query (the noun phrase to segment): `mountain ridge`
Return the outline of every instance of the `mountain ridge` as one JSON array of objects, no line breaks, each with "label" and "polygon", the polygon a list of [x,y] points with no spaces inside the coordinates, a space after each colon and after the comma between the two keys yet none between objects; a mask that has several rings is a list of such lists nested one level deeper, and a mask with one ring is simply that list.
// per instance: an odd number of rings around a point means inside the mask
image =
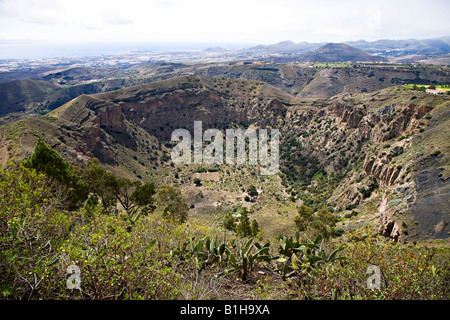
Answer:
[{"label": "mountain ridge", "polygon": [[[413,54],[423,54],[424,52],[428,54],[446,54],[450,53],[450,36],[446,36],[444,37],[422,39],[402,39],[398,40],[386,39],[380,39],[372,41],[368,41],[363,39],[354,41],[347,41],[339,42],[373,54],[379,53],[387,54],[387,50],[397,49],[396,55],[403,56]],[[312,51],[328,43],[334,43],[332,42],[299,42],[297,43],[291,40],[287,40],[277,43],[265,45],[261,44],[256,46],[242,49],[240,50],[247,50],[276,51],[272,49],[286,49],[282,51],[297,51],[307,50]]]}]

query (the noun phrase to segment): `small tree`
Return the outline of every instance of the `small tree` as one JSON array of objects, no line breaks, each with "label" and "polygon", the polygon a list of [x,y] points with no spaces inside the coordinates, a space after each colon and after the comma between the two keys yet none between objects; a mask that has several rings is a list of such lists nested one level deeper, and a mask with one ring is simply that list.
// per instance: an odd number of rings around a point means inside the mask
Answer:
[{"label": "small tree", "polygon": [[43,172],[46,176],[54,178],[60,182],[68,184],[72,181],[73,177],[73,173],[70,165],[53,149],[41,139],[38,139],[33,152],[31,156],[23,162],[24,166],[28,168],[33,168],[41,172]]},{"label": "small tree", "polygon": [[136,213],[138,212],[139,208],[138,203],[134,202],[132,196],[135,190],[142,184],[138,181],[132,181],[128,179],[124,178],[115,178],[111,183],[113,193],[117,200],[122,206],[127,213],[129,218],[133,219]]},{"label": "small tree", "polygon": [[298,214],[294,219],[294,221],[297,227],[300,231],[304,231],[307,229],[311,222],[314,212],[311,208],[303,204],[302,204],[298,210]]},{"label": "small tree", "polygon": [[104,210],[105,211],[114,206],[117,201],[113,191],[113,187],[116,179],[115,175],[103,168],[99,163],[98,159],[94,158],[88,162],[87,169],[82,172],[82,178],[89,187],[89,191],[97,195],[99,199]]},{"label": "small tree", "polygon": [[41,139],[38,139],[33,152],[29,158],[23,161],[24,167],[36,169],[36,170],[45,174],[47,178],[51,179],[56,182],[53,189],[57,193],[64,194],[66,198],[62,200],[69,208],[74,209],[80,207],[88,197],[88,187],[75,172],[74,168],[66,161],[52,148]]},{"label": "small tree", "polygon": [[313,210],[305,205],[301,205],[298,211],[298,215],[294,219],[294,221],[300,231],[312,230],[316,235],[320,235],[322,238],[327,239],[335,233],[335,219],[334,215],[325,209],[320,209],[315,214]]},{"label": "small tree", "polygon": [[258,223],[255,218],[254,220],[253,218],[251,225],[251,232],[253,237],[256,237],[258,234],[260,230],[260,228]]},{"label": "small tree", "polygon": [[158,189],[155,195],[153,196],[157,210],[161,210],[164,216],[169,216],[173,219],[181,223],[185,222],[188,216],[189,208],[184,195],[182,195],[181,191],[178,187],[166,185]]},{"label": "small tree", "polygon": [[254,197],[258,196],[258,193],[256,187],[254,185],[250,185],[247,190],[247,194],[248,193],[250,197]]},{"label": "small tree", "polygon": [[334,215],[327,210],[325,209],[320,209],[315,215],[313,222],[312,221],[311,227],[320,235],[325,239],[327,239],[331,237],[331,236],[335,234],[335,219]]},{"label": "small tree", "polygon": [[145,213],[147,213],[153,211],[155,207],[154,204],[154,200],[153,196],[156,192],[155,187],[153,183],[145,183],[145,184],[137,186],[137,187],[131,195],[131,200],[134,202],[144,210],[141,210]]},{"label": "small tree", "polygon": [[252,236],[252,231],[251,226],[246,207],[243,207],[242,210],[240,218],[240,221],[236,229],[237,232],[239,236],[244,237]]},{"label": "small tree", "polygon": [[224,216],[222,220],[222,226],[226,229],[230,231],[236,231],[236,225],[235,220],[236,220],[231,211],[228,211]]},{"label": "small tree", "polygon": [[194,184],[198,187],[202,185],[200,184],[202,184],[200,179],[198,178],[194,178],[193,183],[194,181]]}]

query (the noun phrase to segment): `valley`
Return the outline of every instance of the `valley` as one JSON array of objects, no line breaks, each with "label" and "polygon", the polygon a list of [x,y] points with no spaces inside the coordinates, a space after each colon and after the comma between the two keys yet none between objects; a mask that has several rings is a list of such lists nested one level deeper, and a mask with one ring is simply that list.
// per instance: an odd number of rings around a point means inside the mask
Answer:
[{"label": "valley", "polygon": [[[180,76],[94,95],[83,95],[67,103],[44,116],[33,116],[6,124],[3,129],[2,140],[10,152],[1,159],[4,164],[11,158],[22,159],[30,155],[39,135],[71,163],[83,167],[93,157],[98,158],[105,167],[118,175],[162,184],[176,184],[185,191],[192,206],[192,216],[221,224],[221,215],[237,206],[246,206],[255,217],[260,217],[260,224],[274,236],[273,223],[280,227],[278,220],[285,222],[282,232],[295,229],[293,221],[298,205],[304,203],[318,209],[323,206],[336,213],[343,231],[367,224],[387,236],[411,238],[448,238],[448,200],[439,201],[442,206],[438,212],[426,213],[438,207],[430,206],[421,213],[409,208],[421,197],[417,180],[422,173],[442,185],[439,190],[444,200],[448,194],[448,185],[445,180],[448,175],[448,97],[436,96],[398,85],[365,93],[340,92],[332,97],[303,97],[301,93],[294,95],[281,84],[263,82],[258,75],[254,79],[210,77],[211,71],[205,75]],[[202,173],[203,165],[172,165],[169,152],[175,143],[170,141],[171,133],[178,128],[184,128],[193,133],[193,123],[199,120],[203,122],[204,129],[215,128],[224,131],[228,128],[276,128],[281,131],[280,174],[274,177],[260,176],[258,168],[249,166],[213,165],[214,173]],[[254,203],[244,202],[245,190],[249,185],[255,185],[262,191]],[[412,224],[430,213],[436,216],[435,223],[424,228]],[[375,183],[378,187],[370,194],[360,193]],[[196,175],[205,183],[200,187],[194,186],[193,180]],[[438,224],[445,226],[437,234],[434,230]],[[346,218],[351,212],[355,216],[350,219]]]},{"label": "valley", "polygon": [[[43,192],[44,211],[50,198],[38,182],[47,181],[58,197],[48,208],[58,208],[57,218],[51,221],[69,225],[68,230],[79,228],[61,248],[85,263],[98,256],[86,254],[91,241],[98,241],[135,261],[129,270],[140,270],[139,259],[144,259],[156,278],[166,279],[173,269],[183,275],[171,280],[187,291],[181,296],[163,281],[148,282],[162,286],[149,293],[139,285],[113,294],[116,298],[198,298],[210,278],[230,274],[222,264],[225,255],[234,266],[232,254],[238,248],[253,248],[247,237],[259,241],[254,261],[264,261],[269,249],[263,243],[300,245],[301,240],[317,254],[305,250],[302,260],[341,245],[352,247],[349,272],[362,268],[357,262],[374,256],[392,266],[398,252],[416,248],[431,261],[428,246],[448,247],[450,231],[450,127],[449,64],[422,64],[410,56],[427,54],[430,59],[448,57],[448,51],[441,52],[407,49],[412,63],[399,63],[403,55],[395,55],[380,43],[314,44],[285,42],[270,46],[262,46],[232,51],[214,47],[199,53],[171,53],[137,54],[103,58],[101,65],[94,66],[95,58],[58,62],[51,66],[30,69],[27,63],[0,73],[0,167],[5,180],[4,190],[24,187],[7,173],[18,163],[31,163],[41,142],[60,157],[71,185],[60,189],[43,177],[28,178]],[[226,129],[277,129],[279,133],[279,172],[263,176],[260,164],[216,164],[174,163],[170,154],[177,142],[171,136],[176,129],[186,129],[193,137],[195,121],[202,121],[202,130],[217,129],[225,135]],[[312,280],[311,261],[297,262],[293,256],[301,251],[279,247],[284,258],[254,267],[258,272],[249,285],[246,267],[241,267],[239,282],[225,277],[225,288],[239,289],[233,293],[219,290],[206,298],[269,298],[255,288],[270,287],[269,294],[280,291],[285,296],[307,299],[317,284]],[[87,190],[82,203],[72,208],[58,192],[77,189],[84,182]],[[358,293],[328,288],[316,297],[328,299],[330,294],[349,299],[368,292],[346,283]],[[150,185],[159,202],[153,207],[135,191]],[[285,283],[290,274],[311,291],[300,294]],[[192,289],[188,283],[204,269],[203,289]],[[97,183],[109,178],[113,200],[108,200]],[[447,253],[443,252],[438,261],[441,274],[446,274]],[[166,213],[176,216],[178,210],[184,214],[179,225],[167,220]],[[66,254],[58,254],[56,268],[70,264]],[[219,235],[225,244],[229,238],[228,251],[217,254]],[[109,256],[116,271],[129,263]],[[142,248],[128,256],[127,240]],[[318,233],[328,241],[323,246],[311,241]],[[438,298],[448,297],[443,277]],[[103,298],[108,289],[90,292],[94,298]],[[203,241],[209,241],[207,259],[202,259]],[[403,298],[409,294],[391,291],[389,298]],[[426,92],[429,86],[443,90],[442,95]],[[176,194],[177,203],[164,196],[163,191]],[[242,230],[245,220],[251,221],[250,233]],[[436,271],[427,264],[423,269],[434,277]],[[28,189],[23,192],[23,203],[29,203]],[[48,150],[48,161],[60,158]],[[22,201],[7,198],[19,208]],[[319,257],[330,263],[334,255]],[[288,241],[285,235],[296,235],[297,239]],[[89,227],[99,233],[92,237]],[[338,272],[326,269],[325,274]],[[225,222],[231,216],[231,226]]]}]

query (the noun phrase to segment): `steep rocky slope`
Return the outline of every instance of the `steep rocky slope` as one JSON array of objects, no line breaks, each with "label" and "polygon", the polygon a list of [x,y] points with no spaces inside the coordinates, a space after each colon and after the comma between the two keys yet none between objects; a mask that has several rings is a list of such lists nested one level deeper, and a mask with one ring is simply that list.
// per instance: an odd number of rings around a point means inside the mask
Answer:
[{"label": "steep rocky slope", "polygon": [[[397,239],[447,238],[449,218],[449,115],[450,99],[445,96],[435,96],[398,86],[368,93],[335,95],[332,99],[312,99],[292,95],[261,81],[238,79],[185,76],[95,95],[83,95],[69,102],[45,116],[28,118],[2,126],[0,139],[6,148],[0,154],[2,163],[11,158],[19,159],[29,155],[39,135],[72,163],[82,166],[92,157],[96,157],[109,169],[119,175],[163,183],[179,184],[195,206],[193,218],[209,219],[235,205],[247,205],[266,231],[279,232],[294,227],[295,206],[305,203],[315,208],[326,206],[335,213],[339,228],[346,230],[368,225],[381,234]],[[276,128],[280,130],[281,141],[280,158],[280,174],[273,177],[259,177],[258,170],[245,166],[206,167],[182,165],[174,166],[169,157],[173,143],[169,140],[174,129],[185,128],[193,133],[193,123],[198,120],[203,121],[203,130],[210,128]],[[255,202],[244,202],[245,188],[252,183],[262,192]],[[199,174],[205,182],[201,187],[195,187],[192,182]]]},{"label": "steep rocky slope", "polygon": [[[411,104],[395,104],[386,106],[364,117],[369,125],[358,125],[357,130],[364,138],[374,142],[367,150],[362,168],[364,175],[358,169],[348,175],[362,181],[362,185],[348,183],[350,188],[342,187],[343,192],[339,191],[334,194],[336,198],[343,196],[353,200],[351,204],[358,203],[360,210],[367,215],[359,215],[360,219],[375,218],[377,231],[381,234],[396,239],[445,238],[449,237],[450,207],[450,185],[447,179],[449,174],[449,102],[440,105],[428,104],[421,105]],[[373,182],[373,177],[379,186],[378,191],[365,200],[365,193]],[[369,213],[367,204],[372,203],[377,207],[377,211]],[[349,112],[349,125],[358,121],[358,117],[351,117]],[[359,197],[352,199],[358,193]]]}]

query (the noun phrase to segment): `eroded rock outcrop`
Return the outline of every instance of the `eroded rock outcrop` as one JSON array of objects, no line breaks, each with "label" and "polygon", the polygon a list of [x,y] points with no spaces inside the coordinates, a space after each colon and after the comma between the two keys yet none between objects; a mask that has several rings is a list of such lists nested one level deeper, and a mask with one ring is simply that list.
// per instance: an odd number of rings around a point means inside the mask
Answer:
[{"label": "eroded rock outcrop", "polygon": [[336,103],[332,105],[330,109],[332,113],[336,116],[340,117],[342,122],[345,122],[349,128],[357,128],[361,121],[365,115],[361,109],[355,108],[351,106]]},{"label": "eroded rock outcrop", "polygon": [[390,200],[388,196],[384,193],[381,203],[378,208],[378,214],[379,218],[378,223],[377,233],[385,237],[388,237],[394,241],[398,241],[403,235],[403,234],[400,222],[394,217],[400,215],[403,213],[400,208],[402,207],[400,205],[396,208],[392,208]]},{"label": "eroded rock outcrop", "polygon": [[367,174],[371,175],[378,179],[380,182],[386,186],[389,186],[395,183],[399,179],[401,170],[401,166],[397,167],[392,166],[389,165],[389,161],[387,161],[385,156],[377,159],[371,158],[367,158],[364,163],[363,168]]}]

